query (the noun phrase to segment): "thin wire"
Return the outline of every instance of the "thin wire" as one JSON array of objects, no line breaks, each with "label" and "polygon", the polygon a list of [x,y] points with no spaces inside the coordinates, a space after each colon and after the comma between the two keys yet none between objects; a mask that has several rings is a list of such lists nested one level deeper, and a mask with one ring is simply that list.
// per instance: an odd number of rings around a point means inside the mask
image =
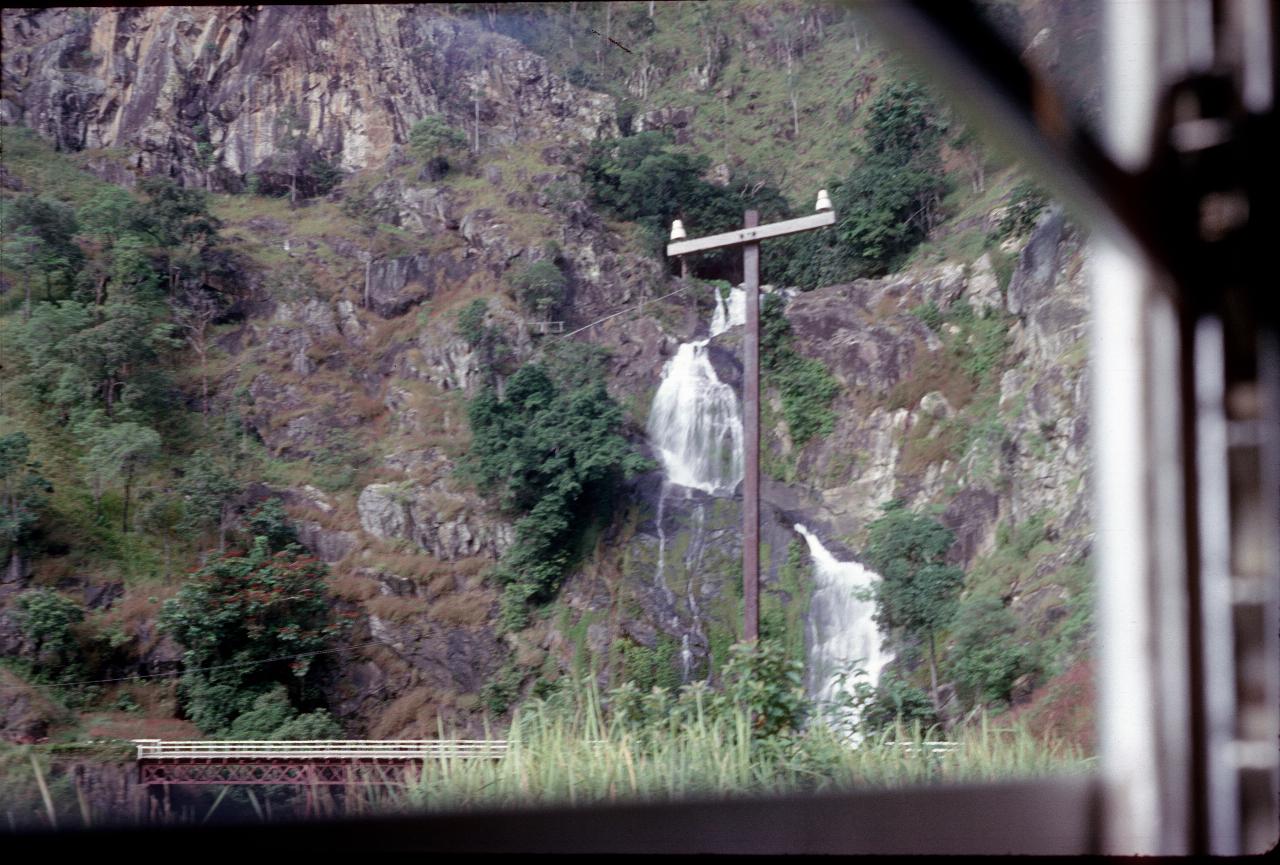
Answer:
[{"label": "thin wire", "polygon": [[571,332],[554,336],[550,339],[564,339],[591,328],[598,324],[632,311],[643,309],[646,304],[655,303],[686,291],[694,286],[687,284],[682,287],[665,295],[655,298],[647,299],[634,306],[628,307],[583,326]]},{"label": "thin wire", "polygon": [[[177,671],[129,676],[116,678],[70,682],[37,683],[53,687],[66,687],[84,685],[105,684],[146,679],[180,676],[189,673],[205,672],[266,664],[286,660],[351,651],[373,645],[386,645],[375,640],[353,646],[280,656],[266,659],[233,663],[200,668],[188,668]],[[29,686],[25,685],[0,685],[0,690],[19,690]]]}]

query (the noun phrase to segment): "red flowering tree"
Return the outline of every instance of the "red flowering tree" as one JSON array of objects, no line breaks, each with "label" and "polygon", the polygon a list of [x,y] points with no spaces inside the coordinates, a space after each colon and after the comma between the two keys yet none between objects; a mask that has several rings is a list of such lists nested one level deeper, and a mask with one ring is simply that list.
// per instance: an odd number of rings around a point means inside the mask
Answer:
[{"label": "red flowering tree", "polygon": [[309,695],[306,681],[312,658],[298,655],[321,650],[341,626],[333,618],[325,587],[326,565],[301,554],[295,545],[273,554],[265,537],[257,537],[250,553],[229,552],[192,574],[177,596],[165,603],[160,626],[185,648],[184,661],[186,667],[181,686],[189,717],[206,733],[225,729],[239,715],[251,709],[256,699],[279,684],[285,684],[294,703],[305,703]]}]

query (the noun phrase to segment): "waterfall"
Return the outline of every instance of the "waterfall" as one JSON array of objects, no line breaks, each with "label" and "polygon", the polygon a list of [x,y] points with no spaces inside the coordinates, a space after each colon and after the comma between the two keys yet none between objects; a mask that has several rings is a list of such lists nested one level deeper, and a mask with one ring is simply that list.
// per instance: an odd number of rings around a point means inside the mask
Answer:
[{"label": "waterfall", "polygon": [[[726,299],[717,290],[709,337],[680,344],[675,356],[665,365],[659,388],[655,394],[647,426],[648,436],[661,461],[665,476],[658,499],[658,560],[655,572],[656,587],[673,612],[676,602],[666,576],[667,537],[663,524],[668,496],[690,497],[692,489],[718,496],[731,496],[743,476],[743,428],[738,400],[731,386],[719,380],[707,354],[710,339],[745,321],[745,290],[733,288]],[[690,531],[692,536],[684,556],[687,577],[685,591],[691,622],[681,635],[682,680],[688,681],[694,664],[690,633],[701,633],[701,618],[693,576],[702,559],[705,510],[698,504]],[[673,613],[672,627],[679,628],[679,617]]]},{"label": "waterfall", "polygon": [[858,563],[838,561],[805,526],[797,524],[793,527],[807,542],[813,564],[815,588],[810,607],[808,632],[809,640],[807,687],[810,696],[820,703],[828,703],[836,699],[841,691],[852,693],[855,680],[847,679],[842,690],[837,676],[851,663],[865,670],[870,684],[875,685],[883,668],[892,657],[882,649],[883,636],[874,622],[875,604],[873,600],[858,597],[873,587],[879,576]]},{"label": "waterfall", "polygon": [[745,319],[745,291],[734,288],[728,300],[718,296],[709,338],[684,343],[665,367],[660,385],[655,395],[648,423],[648,437],[660,456],[668,482],[718,495],[730,494],[743,476],[743,431],[738,400],[731,387],[719,380],[707,354],[709,340]]}]

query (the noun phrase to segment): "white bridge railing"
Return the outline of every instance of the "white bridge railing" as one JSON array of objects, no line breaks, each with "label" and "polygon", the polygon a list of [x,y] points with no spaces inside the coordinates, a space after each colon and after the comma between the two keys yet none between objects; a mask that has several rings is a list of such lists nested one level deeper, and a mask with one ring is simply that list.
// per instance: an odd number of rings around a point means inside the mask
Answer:
[{"label": "white bridge railing", "polygon": [[[190,759],[375,759],[408,760],[441,759],[498,758],[507,754],[509,746],[507,740],[365,740],[211,741],[207,740],[169,741],[154,739],[131,740],[137,747],[137,760]],[[957,742],[927,741],[922,743],[901,742],[893,744],[910,755],[920,749],[932,754],[950,753],[960,748]]]},{"label": "white bridge railing", "polygon": [[504,740],[367,740],[211,741],[203,740],[181,741],[166,741],[155,739],[132,740],[137,747],[137,760],[192,759],[393,759],[410,760],[474,758],[497,758],[506,754],[509,744]]}]

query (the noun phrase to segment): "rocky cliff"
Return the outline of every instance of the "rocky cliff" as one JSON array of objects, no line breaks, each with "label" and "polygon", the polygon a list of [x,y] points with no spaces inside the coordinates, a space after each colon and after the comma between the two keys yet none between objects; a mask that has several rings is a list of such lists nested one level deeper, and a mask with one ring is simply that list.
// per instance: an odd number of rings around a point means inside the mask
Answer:
[{"label": "rocky cliff", "polygon": [[611,98],[573,87],[548,71],[546,62],[509,39],[488,32],[473,23],[416,5],[347,6],[131,7],[10,12],[4,16],[5,60],[0,120],[31,126],[62,149],[108,148],[122,150],[130,167],[146,174],[164,174],[220,191],[242,189],[246,176],[279,174],[295,139],[347,171],[382,164],[421,116],[440,113],[480,137],[479,146],[503,146],[537,139],[582,140],[617,132]]},{"label": "rocky cliff", "polygon": [[[30,127],[102,178],[128,184],[136,175],[163,174],[212,191],[225,242],[236,252],[243,300],[216,329],[215,414],[235,421],[263,473],[240,504],[281,496],[309,550],[332,567],[335,602],[357,619],[351,642],[375,644],[343,657],[328,673],[328,702],[353,735],[434,735],[438,724],[476,734],[482,728],[485,685],[500,678],[518,695],[592,661],[614,671],[648,666],[648,679],[664,684],[717,674],[738,618],[739,503],[698,494],[664,498],[659,472],[638,478],[547,614],[518,634],[497,634],[497,592],[484,577],[512,542],[512,520],[454,471],[469,444],[465,400],[480,386],[481,352],[458,333],[457,312],[475,297],[490,301],[484,324],[504,332],[517,364],[551,340],[521,313],[506,282],[513,270],[554,254],[568,277],[565,330],[609,351],[609,390],[629,410],[628,436],[644,450],[644,423],[665,364],[681,342],[706,334],[711,289],[672,281],[626,227],[607,222],[586,204],[579,146],[620,132],[616,99],[552,73],[550,60],[475,20],[423,5],[331,7],[159,7],[5,12],[2,120]],[[886,277],[788,294],[796,352],[821,361],[839,383],[831,432],[798,446],[789,439],[777,391],[766,394],[766,616],[802,642],[808,584],[797,520],[819,532],[834,552],[852,558],[884,502],[901,498],[912,508],[936,507],[957,538],[950,557],[1004,592],[1030,640],[1082,603],[1078,572],[1089,547],[1084,261],[1079,232],[1053,207],[1026,234],[984,251],[965,246]],[[660,51],[646,53],[626,79],[634,128],[670,128],[694,146],[716,147],[706,109],[694,110],[738,59],[744,70],[773,63],[785,51],[811,51],[815,68],[839,66],[839,47],[824,46],[824,16],[807,16],[788,42],[761,8],[749,8],[738,36],[700,29],[701,60],[686,77],[673,76]],[[479,144],[470,172],[434,180],[403,152],[410,126],[427,114],[440,114]],[[298,207],[248,192],[250,177],[279,192],[303,152],[349,172],[341,186]],[[978,205],[977,228],[943,225],[930,242],[947,250],[948,235],[992,231],[1008,167]],[[722,380],[736,384],[737,331],[711,343]],[[853,94],[839,97],[846,127],[877,77],[861,67]],[[1010,570],[1008,535],[1023,526],[1038,527],[1019,566]],[[757,90],[726,87],[724,101],[768,102]],[[146,617],[127,619],[145,665]],[[129,586],[118,604],[136,611],[150,589]],[[793,103],[778,135],[795,138],[802,115]],[[351,202],[379,215],[372,231]],[[1063,664],[1082,651],[1074,636]]]}]

